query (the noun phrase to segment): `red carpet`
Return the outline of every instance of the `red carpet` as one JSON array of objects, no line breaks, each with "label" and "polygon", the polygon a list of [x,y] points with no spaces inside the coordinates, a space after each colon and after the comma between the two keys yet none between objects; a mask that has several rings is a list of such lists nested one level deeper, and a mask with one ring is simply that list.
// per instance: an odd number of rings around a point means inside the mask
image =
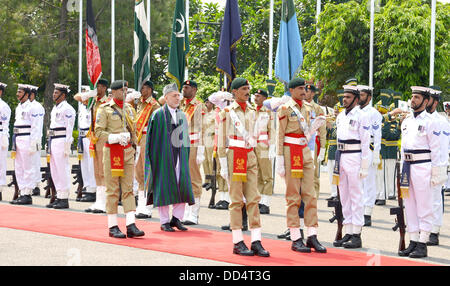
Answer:
[{"label": "red carpet", "polygon": [[[190,228],[187,232],[177,231],[173,233],[161,232],[159,223],[139,220],[135,223],[147,234],[142,238],[126,239],[113,239],[108,236],[106,216],[58,210],[0,204],[0,227],[23,230],[94,241],[182,255],[250,266],[360,266],[372,265],[376,262],[384,266],[414,266],[433,265],[419,260],[413,261],[406,259],[385,256],[377,257],[365,253],[334,248],[328,248],[328,253],[324,254],[314,253],[307,254],[297,253],[290,250],[291,242],[263,238],[263,245],[271,254],[270,258],[252,257],[244,257],[232,254],[232,248],[231,233]],[[125,219],[119,219],[119,227],[125,232]],[[244,236],[246,244],[250,247],[250,236]]]}]

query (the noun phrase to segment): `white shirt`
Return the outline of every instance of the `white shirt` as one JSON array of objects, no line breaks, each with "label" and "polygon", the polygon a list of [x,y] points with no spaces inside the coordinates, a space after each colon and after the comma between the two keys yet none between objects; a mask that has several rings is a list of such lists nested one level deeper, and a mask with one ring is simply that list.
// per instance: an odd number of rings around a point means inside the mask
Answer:
[{"label": "white shirt", "polygon": [[449,149],[449,141],[450,129],[450,125],[447,119],[436,111],[431,114],[431,116],[435,121],[439,122],[440,132],[441,132],[439,136],[440,148],[440,161],[439,166],[446,166],[448,165]]},{"label": "white shirt", "polygon": [[16,109],[15,114],[15,121],[14,126],[31,126],[30,131],[30,140],[33,142],[40,142],[39,133],[39,112],[36,108],[34,104],[33,104],[28,100],[23,103],[19,103]]},{"label": "white shirt", "polygon": [[6,136],[8,139],[9,135],[9,123],[11,115],[11,110],[9,106],[0,98],[0,124],[1,122],[0,129],[0,136]]},{"label": "white shirt", "polygon": [[373,107],[369,104],[360,110],[367,114],[367,116],[369,121],[370,127],[369,131],[371,136],[371,140],[373,137],[374,150],[372,151],[376,152],[380,152],[381,146],[381,130],[382,120],[383,118],[381,114]]},{"label": "white shirt", "polygon": [[370,140],[370,130],[371,126],[367,116],[358,106],[355,106],[347,115],[345,110],[339,113],[336,119],[337,135],[337,140],[361,140],[361,159],[368,159]]},{"label": "white shirt", "polygon": [[432,166],[439,166],[440,160],[440,144],[439,137],[441,136],[441,132],[439,122],[433,119],[431,115],[425,111],[422,111],[416,118],[412,112],[403,120],[401,127],[402,132],[401,149],[402,160],[404,160],[404,149],[413,150],[431,150],[431,160]]},{"label": "white shirt", "polygon": [[38,129],[39,131],[38,135],[39,141],[39,143],[42,138],[43,134],[43,128],[45,111],[44,107],[38,101],[34,100],[31,103],[38,113],[39,125]]},{"label": "white shirt", "polygon": [[87,106],[79,102],[78,105],[78,128],[81,129],[86,129],[90,128],[91,122],[91,113]]},{"label": "white shirt", "polygon": [[65,139],[66,143],[72,143],[73,139],[72,134],[75,121],[76,112],[73,107],[64,100],[59,104],[54,106],[51,112],[51,118],[50,129],[62,127],[66,127],[66,137]]}]

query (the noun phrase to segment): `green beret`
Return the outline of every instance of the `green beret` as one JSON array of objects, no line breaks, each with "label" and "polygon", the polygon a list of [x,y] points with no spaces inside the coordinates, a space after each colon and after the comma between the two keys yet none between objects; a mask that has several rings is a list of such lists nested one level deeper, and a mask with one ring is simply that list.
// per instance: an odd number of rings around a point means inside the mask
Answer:
[{"label": "green beret", "polygon": [[311,84],[307,84],[305,89],[308,90],[310,90],[314,92],[316,91],[316,87],[315,86]]},{"label": "green beret", "polygon": [[250,85],[247,79],[239,77],[238,77],[234,79],[231,84],[231,90],[236,89],[238,89],[243,86]]},{"label": "green beret", "polygon": [[302,78],[295,78],[291,80],[288,85],[289,88],[295,88],[299,86],[304,86],[305,84],[305,80]]},{"label": "green beret", "polygon": [[97,84],[101,84],[107,87],[108,89],[109,85],[109,81],[107,79],[101,78],[100,78],[97,83]]},{"label": "green beret", "polygon": [[146,85],[151,88],[152,88],[152,91],[154,89],[154,85],[152,81],[149,80],[143,83],[145,84],[142,85]]},{"label": "green beret", "polygon": [[264,89],[259,89],[257,90],[256,90],[255,94],[259,94],[267,98],[268,96],[267,90],[266,92]]},{"label": "green beret", "polygon": [[194,81],[192,80],[189,80],[185,81],[182,85],[182,86],[187,85],[192,87],[197,88],[197,83]]},{"label": "green beret", "polygon": [[128,82],[124,80],[118,80],[114,81],[111,85],[111,90],[116,90],[120,89],[124,86],[128,86]]}]

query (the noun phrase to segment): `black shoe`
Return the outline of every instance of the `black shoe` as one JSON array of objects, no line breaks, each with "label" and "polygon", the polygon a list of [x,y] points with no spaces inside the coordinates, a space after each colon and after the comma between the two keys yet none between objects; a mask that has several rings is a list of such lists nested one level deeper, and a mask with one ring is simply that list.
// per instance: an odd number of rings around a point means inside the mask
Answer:
[{"label": "black shoe", "polygon": [[375,205],[382,206],[382,205],[386,205],[386,200],[378,200],[378,198],[375,202]]},{"label": "black shoe", "polygon": [[326,248],[321,245],[317,239],[317,235],[313,235],[308,237],[306,242],[306,246],[310,248],[314,248],[315,250],[315,252],[321,253],[325,253],[327,252]]},{"label": "black shoe", "polygon": [[151,218],[151,216],[141,213],[137,213],[139,214],[135,214],[135,217],[139,219],[142,219]]},{"label": "black shoe", "polygon": [[177,218],[173,216],[170,222],[170,227],[175,227],[180,230],[183,231],[187,231],[188,229],[182,225],[181,221]]},{"label": "black shoe", "polygon": [[311,248],[308,247],[304,245],[303,240],[304,239],[299,238],[298,240],[294,241],[293,242],[291,248],[294,252],[295,251],[303,253],[311,253]]},{"label": "black shoe", "polygon": [[185,225],[197,225],[197,223],[195,223],[189,220],[182,221],[182,224]]},{"label": "black shoe", "polygon": [[94,209],[93,208],[92,213],[97,213],[95,214],[100,213],[105,213],[105,211],[98,209]]},{"label": "black shoe", "polygon": [[345,234],[343,238],[341,240],[337,240],[333,242],[333,246],[338,247],[342,247],[344,242],[346,242],[350,240],[352,236],[351,234]]},{"label": "black shoe", "polygon": [[369,215],[364,215],[364,226],[370,226],[372,225],[371,220],[371,216]]},{"label": "black shoe", "polygon": [[135,223],[131,223],[133,224],[127,225],[127,237],[130,238],[143,236],[145,235],[144,231],[139,230],[136,226]]},{"label": "black shoe", "polygon": [[282,239],[288,239],[285,237],[289,236],[290,238],[290,230],[288,227],[282,234],[278,235],[277,234],[277,238]]},{"label": "black shoe", "polygon": [[209,183],[204,183],[202,186],[202,188],[206,188],[204,189],[209,190],[211,188],[211,184]]},{"label": "black shoe", "polygon": [[82,202],[95,202],[96,200],[96,193],[86,193],[85,196],[84,196],[79,200]]},{"label": "black shoe", "polygon": [[410,258],[420,258],[427,257],[427,246],[425,243],[417,242],[417,244],[414,250],[409,255]]},{"label": "black shoe", "polygon": [[51,202],[45,206],[48,208],[52,208],[58,203],[59,199],[56,198],[53,202]]},{"label": "black shoe", "polygon": [[0,192],[0,201],[2,201],[2,192]]},{"label": "black shoe", "polygon": [[166,224],[162,224],[160,228],[162,231],[171,232],[175,232],[175,230],[171,227],[169,223],[164,223]]},{"label": "black shoe", "polygon": [[394,195],[395,196],[390,196],[389,195],[388,200],[396,200],[396,196]]},{"label": "black shoe", "polygon": [[39,187],[35,187],[32,192],[32,196],[39,196],[40,194],[40,188]]},{"label": "black shoe", "polygon": [[231,231],[230,225],[223,225],[225,226],[221,226],[222,231],[223,230],[226,230]]},{"label": "black shoe", "polygon": [[259,241],[256,241],[252,242],[251,247],[251,251],[255,254],[253,255],[264,257],[269,257],[270,255],[270,253],[264,249],[261,243],[261,241],[257,240]]},{"label": "black shoe", "polygon": [[223,200],[222,200],[218,202],[217,203],[214,208],[217,209],[224,210],[228,210],[229,204],[227,201]]},{"label": "black shoe", "polygon": [[428,246],[434,246],[439,245],[439,233],[431,233],[429,237],[429,239],[427,243],[425,244]]},{"label": "black shoe", "polygon": [[402,257],[405,257],[409,256],[410,253],[412,253],[417,245],[418,242],[414,241],[410,241],[410,242],[409,246],[405,249],[398,252],[398,255]]},{"label": "black shoe", "polygon": [[326,199],[328,201],[332,201],[337,199],[337,196],[332,196]]},{"label": "black shoe", "polygon": [[237,242],[239,243],[234,244],[233,250],[233,254],[236,254],[244,256],[254,256],[254,252],[248,249],[244,242],[243,241]]},{"label": "black shoe", "polygon": [[68,199],[59,199],[57,203],[52,207],[55,209],[65,209],[69,208],[69,206]]},{"label": "black shoe", "polygon": [[110,237],[119,238],[126,238],[126,235],[122,233],[118,227],[119,226],[114,226],[110,228],[109,229],[109,235]]},{"label": "black shoe", "polygon": [[263,204],[259,204],[259,208],[260,214],[270,214],[270,210],[269,206]]},{"label": "black shoe", "polygon": [[361,234],[353,234],[349,241],[343,243],[343,247],[346,248],[354,249],[355,248],[361,248],[362,246]]},{"label": "black shoe", "polygon": [[84,187],[82,189],[82,194],[86,194],[87,193],[87,189],[88,188]]},{"label": "black shoe", "polygon": [[19,196],[17,200],[15,200],[13,204],[20,205],[28,205],[32,204],[32,200],[31,195],[26,195],[22,196]]},{"label": "black shoe", "polygon": [[94,211],[92,210],[94,209],[88,208],[84,210],[84,211],[89,213]]}]

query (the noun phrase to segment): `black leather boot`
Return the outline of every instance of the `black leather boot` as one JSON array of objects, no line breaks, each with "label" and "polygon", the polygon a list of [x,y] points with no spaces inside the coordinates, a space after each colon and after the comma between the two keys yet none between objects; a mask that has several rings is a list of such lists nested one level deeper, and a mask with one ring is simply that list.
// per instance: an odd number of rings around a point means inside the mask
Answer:
[{"label": "black leather boot", "polygon": [[95,202],[96,200],[96,193],[87,193],[79,200],[82,202]]},{"label": "black leather boot", "polygon": [[170,225],[170,223],[164,223],[166,224],[162,224],[160,228],[162,231],[171,232],[175,232],[175,231]]},{"label": "black leather boot", "polygon": [[69,208],[69,206],[68,199],[59,199],[57,203],[52,207],[55,209],[65,209]]},{"label": "black leather boot", "polygon": [[409,255],[410,258],[420,258],[427,257],[427,247],[426,243],[417,242],[417,244],[415,248]]},{"label": "black leather boot", "polygon": [[2,201],[2,192],[0,190],[0,201]]},{"label": "black leather boot", "polygon": [[269,257],[270,255],[270,253],[264,249],[261,243],[262,242],[258,240],[253,242],[252,241],[251,247],[251,251],[255,254],[253,255],[264,257]]},{"label": "black leather boot", "polygon": [[308,247],[304,245],[302,238],[297,239],[299,240],[293,241],[291,248],[294,252],[295,251],[303,253],[311,253],[311,248]]},{"label": "black leather boot", "polygon": [[32,204],[32,200],[31,195],[23,195],[25,196],[20,196],[15,202],[14,204],[21,205],[28,205]]},{"label": "black leather boot", "polygon": [[[280,239],[283,239],[290,240],[290,229],[288,228],[281,234],[276,236]],[[289,239],[287,238],[289,235]]]},{"label": "black leather boot", "polygon": [[213,207],[216,209],[224,210],[228,210],[229,204],[227,201],[223,200],[222,200],[218,202],[217,202],[215,206]]},{"label": "black leather boot", "polygon": [[32,196],[39,196],[40,194],[40,188],[39,187],[35,187],[32,192]]},{"label": "black leather boot", "polygon": [[118,227],[119,226],[114,226],[110,228],[109,229],[109,235],[110,237],[119,238],[126,238],[126,235],[122,233]]},{"label": "black leather boot", "polygon": [[308,237],[306,242],[306,246],[310,248],[314,248],[315,250],[315,252],[321,253],[325,253],[327,252],[326,248],[321,245],[317,239],[317,235],[313,235]]},{"label": "black leather boot", "polygon": [[377,199],[375,202],[375,205],[382,206],[382,205],[386,205],[386,200]]},{"label": "black leather boot", "polygon": [[405,249],[401,251],[398,252],[398,254],[399,256],[404,257],[409,256],[409,255],[415,248],[417,244],[417,242],[415,241],[410,241],[410,242],[409,246]]},{"label": "black leather boot", "polygon": [[233,254],[236,254],[244,256],[254,256],[254,252],[248,249],[244,242],[243,241],[237,242],[239,243],[234,244],[233,250]]},{"label": "black leather boot", "polygon": [[364,226],[370,226],[372,225],[371,220],[371,216],[367,215],[364,215]]},{"label": "black leather boot", "polygon": [[58,203],[59,199],[56,198],[53,202],[48,202],[50,203],[45,206],[48,208],[53,208],[55,204],[56,205]]},{"label": "black leather boot", "polygon": [[170,227],[175,227],[180,230],[182,231],[186,231],[189,229],[185,227],[184,227],[179,219],[173,216],[170,222]]},{"label": "black leather boot", "polygon": [[136,226],[135,223],[131,223],[133,224],[127,225],[127,237],[130,238],[143,236],[145,235],[144,231],[139,230]]},{"label": "black leather boot", "polygon": [[341,240],[337,240],[333,242],[333,246],[338,247],[342,247],[344,242],[346,242],[350,240],[352,236],[351,234],[345,234],[343,238]]},{"label": "black leather boot", "polygon": [[439,233],[431,233],[429,237],[429,239],[427,243],[425,244],[428,246],[434,246],[439,245]]},{"label": "black leather boot", "polygon": [[362,246],[361,234],[353,234],[349,241],[343,243],[344,248],[348,248],[352,249],[357,248],[361,248]]},{"label": "black leather boot", "polygon": [[260,214],[270,214],[270,210],[269,206],[263,204],[259,204],[259,208]]}]

